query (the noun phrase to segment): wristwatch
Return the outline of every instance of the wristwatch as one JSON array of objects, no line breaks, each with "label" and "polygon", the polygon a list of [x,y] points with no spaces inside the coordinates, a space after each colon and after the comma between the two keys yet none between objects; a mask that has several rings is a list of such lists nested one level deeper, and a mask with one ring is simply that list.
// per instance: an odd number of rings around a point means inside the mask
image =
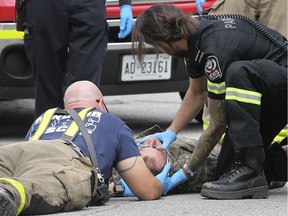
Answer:
[{"label": "wristwatch", "polygon": [[125,190],[125,186],[119,181],[115,181],[114,183],[113,192],[114,190],[114,195],[117,196],[123,196],[124,190]]}]

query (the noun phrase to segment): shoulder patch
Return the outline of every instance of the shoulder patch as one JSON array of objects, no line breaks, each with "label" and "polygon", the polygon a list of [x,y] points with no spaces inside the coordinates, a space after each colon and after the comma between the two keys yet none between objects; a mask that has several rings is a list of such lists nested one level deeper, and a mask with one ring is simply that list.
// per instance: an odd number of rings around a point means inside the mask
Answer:
[{"label": "shoulder patch", "polygon": [[217,57],[213,55],[209,56],[208,55],[205,65],[205,73],[209,79],[210,80],[214,80],[218,79],[222,77],[222,73],[221,70]]}]

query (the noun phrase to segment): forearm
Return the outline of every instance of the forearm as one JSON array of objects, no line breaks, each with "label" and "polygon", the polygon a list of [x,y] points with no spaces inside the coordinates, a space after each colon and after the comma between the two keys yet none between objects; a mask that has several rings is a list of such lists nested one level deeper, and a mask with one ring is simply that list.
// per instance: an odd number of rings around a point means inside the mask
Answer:
[{"label": "forearm", "polygon": [[134,194],[139,200],[152,200],[157,199],[161,196],[163,192],[163,188],[161,183],[150,171],[147,167],[142,157],[138,156],[139,157],[134,157],[126,159],[120,162],[116,165],[116,169],[121,177],[122,177],[121,182],[124,186],[125,190],[123,196],[130,196]]},{"label": "forearm", "polygon": [[[203,89],[199,91],[195,91],[191,86],[196,85],[192,83],[187,91],[185,96],[179,109],[173,121],[169,127],[168,129],[173,130],[176,134],[180,131],[192,121],[201,110],[206,102],[207,100],[207,93],[208,92]],[[205,79],[204,81],[201,82],[205,82]]]},{"label": "forearm", "polygon": [[210,116],[209,125],[207,129],[203,131],[199,139],[196,147],[188,164],[189,168],[194,171],[198,169],[200,165],[204,161],[215,146],[225,131],[226,127],[226,119],[225,106],[225,102],[221,100],[213,100],[209,99],[208,101],[208,105]]},{"label": "forearm", "polygon": [[206,101],[202,101],[198,103],[200,104],[195,104],[191,105],[192,103],[185,101],[183,101],[173,121],[169,127],[168,129],[173,131],[177,134],[191,122],[200,111],[203,106],[205,102]]},{"label": "forearm", "polygon": [[225,130],[225,127],[221,127],[214,131],[208,129],[203,132],[199,139],[196,147],[192,155],[191,160],[190,160],[187,165],[191,170],[196,171],[199,167],[206,159],[219,140],[223,134]]},{"label": "forearm", "polygon": [[[155,178],[155,182],[152,183],[154,184],[149,184],[150,186],[150,188],[146,188],[147,192],[146,196],[144,197],[145,196],[141,197],[137,197],[141,200],[152,200],[159,199],[162,195],[163,191],[163,187],[161,183],[158,179]],[[147,186],[142,186],[145,187]]]}]

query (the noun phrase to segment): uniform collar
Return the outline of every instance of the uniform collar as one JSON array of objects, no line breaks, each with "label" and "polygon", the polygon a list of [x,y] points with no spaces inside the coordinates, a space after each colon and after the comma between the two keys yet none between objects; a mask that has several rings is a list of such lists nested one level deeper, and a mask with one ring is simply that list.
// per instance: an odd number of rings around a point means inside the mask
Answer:
[{"label": "uniform collar", "polygon": [[197,27],[196,31],[195,31],[189,35],[188,40],[188,56],[187,56],[190,61],[193,60],[195,60],[199,49],[198,50],[197,44],[198,46],[199,30]]}]

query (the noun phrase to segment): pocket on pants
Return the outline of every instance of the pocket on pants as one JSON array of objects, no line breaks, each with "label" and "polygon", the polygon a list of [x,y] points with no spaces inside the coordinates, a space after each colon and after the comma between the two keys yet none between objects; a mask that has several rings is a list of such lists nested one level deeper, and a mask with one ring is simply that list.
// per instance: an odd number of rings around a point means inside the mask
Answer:
[{"label": "pocket on pants", "polygon": [[81,209],[86,206],[87,206],[90,200],[92,195],[91,188],[91,178],[92,174],[93,166],[88,158],[82,157],[84,158],[73,158],[68,166],[61,170],[54,172],[54,176],[61,182],[66,191],[68,199],[68,203],[65,206],[63,210],[68,211]]}]

